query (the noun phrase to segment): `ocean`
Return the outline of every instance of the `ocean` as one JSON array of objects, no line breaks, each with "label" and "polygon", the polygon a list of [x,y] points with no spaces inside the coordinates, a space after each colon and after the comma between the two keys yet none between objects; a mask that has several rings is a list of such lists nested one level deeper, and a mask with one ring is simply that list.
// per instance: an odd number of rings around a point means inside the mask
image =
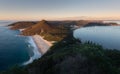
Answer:
[{"label": "ocean", "polygon": [[86,42],[89,41],[93,43],[95,43],[101,45],[105,48],[110,49],[115,49],[120,50],[120,26],[95,26],[91,27],[83,27],[74,31],[74,37],[81,40],[82,42]]},{"label": "ocean", "polygon": [[35,44],[33,40],[30,36],[26,37],[27,36],[20,36],[19,33],[20,35],[20,31],[18,30],[10,30],[8,26],[7,28],[6,25],[9,23],[7,22],[2,23],[4,22],[0,23],[0,71],[6,70],[13,66],[17,65],[21,66],[26,65],[30,63],[34,60],[40,58],[41,54],[39,53],[38,49]]}]

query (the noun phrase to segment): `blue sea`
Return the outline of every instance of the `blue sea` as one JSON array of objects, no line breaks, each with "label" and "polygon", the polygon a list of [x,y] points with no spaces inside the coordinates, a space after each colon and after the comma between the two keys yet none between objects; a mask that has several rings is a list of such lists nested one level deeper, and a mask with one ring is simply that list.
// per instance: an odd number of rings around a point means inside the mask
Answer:
[{"label": "blue sea", "polygon": [[120,50],[120,26],[94,26],[92,27],[83,27],[78,29],[74,31],[74,37],[81,40],[83,42],[87,42],[88,41],[101,45],[105,48],[110,49],[115,49]]},{"label": "blue sea", "polygon": [[22,36],[18,35],[20,34],[20,31],[18,30],[10,30],[8,26],[7,28],[6,25],[9,23],[7,22],[2,23],[4,22],[0,23],[0,71],[6,70],[13,66],[17,65],[21,66],[26,65],[30,63],[34,60],[40,58],[41,54],[38,51],[38,49],[35,44],[33,40],[30,36],[26,37],[27,36]]}]

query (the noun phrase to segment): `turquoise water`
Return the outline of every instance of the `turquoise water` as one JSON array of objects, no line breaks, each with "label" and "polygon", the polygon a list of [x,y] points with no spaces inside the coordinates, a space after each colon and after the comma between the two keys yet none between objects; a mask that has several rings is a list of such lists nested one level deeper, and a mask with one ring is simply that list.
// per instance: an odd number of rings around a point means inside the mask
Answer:
[{"label": "turquoise water", "polygon": [[29,49],[31,48],[28,47],[29,42],[28,44],[28,37],[22,37],[17,35],[20,33],[17,29],[16,31],[10,30],[6,27],[0,27],[0,70],[4,70],[7,69],[12,66],[18,64],[16,65],[20,65],[24,62],[30,59],[30,52],[33,51]]},{"label": "turquoise water", "polygon": [[21,66],[26,65],[33,62],[33,60],[37,59],[41,57],[41,55],[38,50],[38,49],[31,36],[22,36],[18,35],[20,34],[20,31],[18,30],[11,30],[6,26],[11,23],[13,22],[0,21],[0,71],[6,70],[15,65],[17,65]]},{"label": "turquoise water", "polygon": [[38,49],[35,44],[32,38],[30,37],[20,36],[19,33],[20,35],[20,31],[18,30],[11,30],[7,27],[5,27],[1,26],[0,29],[0,71],[6,70],[13,66],[17,65],[21,66],[26,65],[32,62],[33,62],[33,60],[40,58],[41,54],[39,53]]},{"label": "turquoise water", "polygon": [[87,27],[83,28],[85,27],[75,30],[74,33],[74,37],[81,40],[82,42],[91,41],[97,44],[99,44],[103,46],[105,48],[116,49],[120,50],[120,26],[95,26],[93,27]]}]

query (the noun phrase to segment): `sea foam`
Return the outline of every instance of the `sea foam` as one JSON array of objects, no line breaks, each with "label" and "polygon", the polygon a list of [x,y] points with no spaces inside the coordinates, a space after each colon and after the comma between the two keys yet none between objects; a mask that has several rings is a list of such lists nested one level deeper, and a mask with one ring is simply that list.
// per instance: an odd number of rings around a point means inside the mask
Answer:
[{"label": "sea foam", "polygon": [[33,51],[33,55],[29,57],[31,58],[27,61],[22,64],[25,65],[26,65],[31,63],[35,60],[40,58],[41,56],[41,54],[38,50],[38,48],[35,43],[32,37],[30,36],[29,35],[28,39],[29,37],[28,42],[30,45],[27,46],[34,49],[31,50]]}]

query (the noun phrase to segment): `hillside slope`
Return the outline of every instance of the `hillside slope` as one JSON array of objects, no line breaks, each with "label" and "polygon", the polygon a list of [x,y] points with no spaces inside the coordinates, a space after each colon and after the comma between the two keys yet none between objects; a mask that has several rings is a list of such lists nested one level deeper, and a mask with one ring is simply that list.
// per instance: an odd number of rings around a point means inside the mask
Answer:
[{"label": "hillside slope", "polygon": [[48,22],[48,21],[43,20],[34,25],[30,27],[29,27],[22,31],[22,35],[29,36],[34,35],[38,34],[36,35],[41,35],[42,36],[46,39],[50,41],[58,41],[62,39],[62,38],[66,36],[66,32],[67,34],[69,30],[67,29],[69,28],[66,28],[63,26],[54,25]]},{"label": "hillside slope", "polygon": [[11,27],[12,30],[23,29],[34,25],[35,24],[37,23],[35,22],[18,22],[8,25],[13,27]]},{"label": "hillside slope", "polygon": [[22,32],[23,35],[30,35],[41,34],[43,32],[47,33],[48,32],[52,30],[52,27],[46,22],[48,21],[43,20],[41,21],[36,24],[32,26],[27,28],[23,31]]}]

